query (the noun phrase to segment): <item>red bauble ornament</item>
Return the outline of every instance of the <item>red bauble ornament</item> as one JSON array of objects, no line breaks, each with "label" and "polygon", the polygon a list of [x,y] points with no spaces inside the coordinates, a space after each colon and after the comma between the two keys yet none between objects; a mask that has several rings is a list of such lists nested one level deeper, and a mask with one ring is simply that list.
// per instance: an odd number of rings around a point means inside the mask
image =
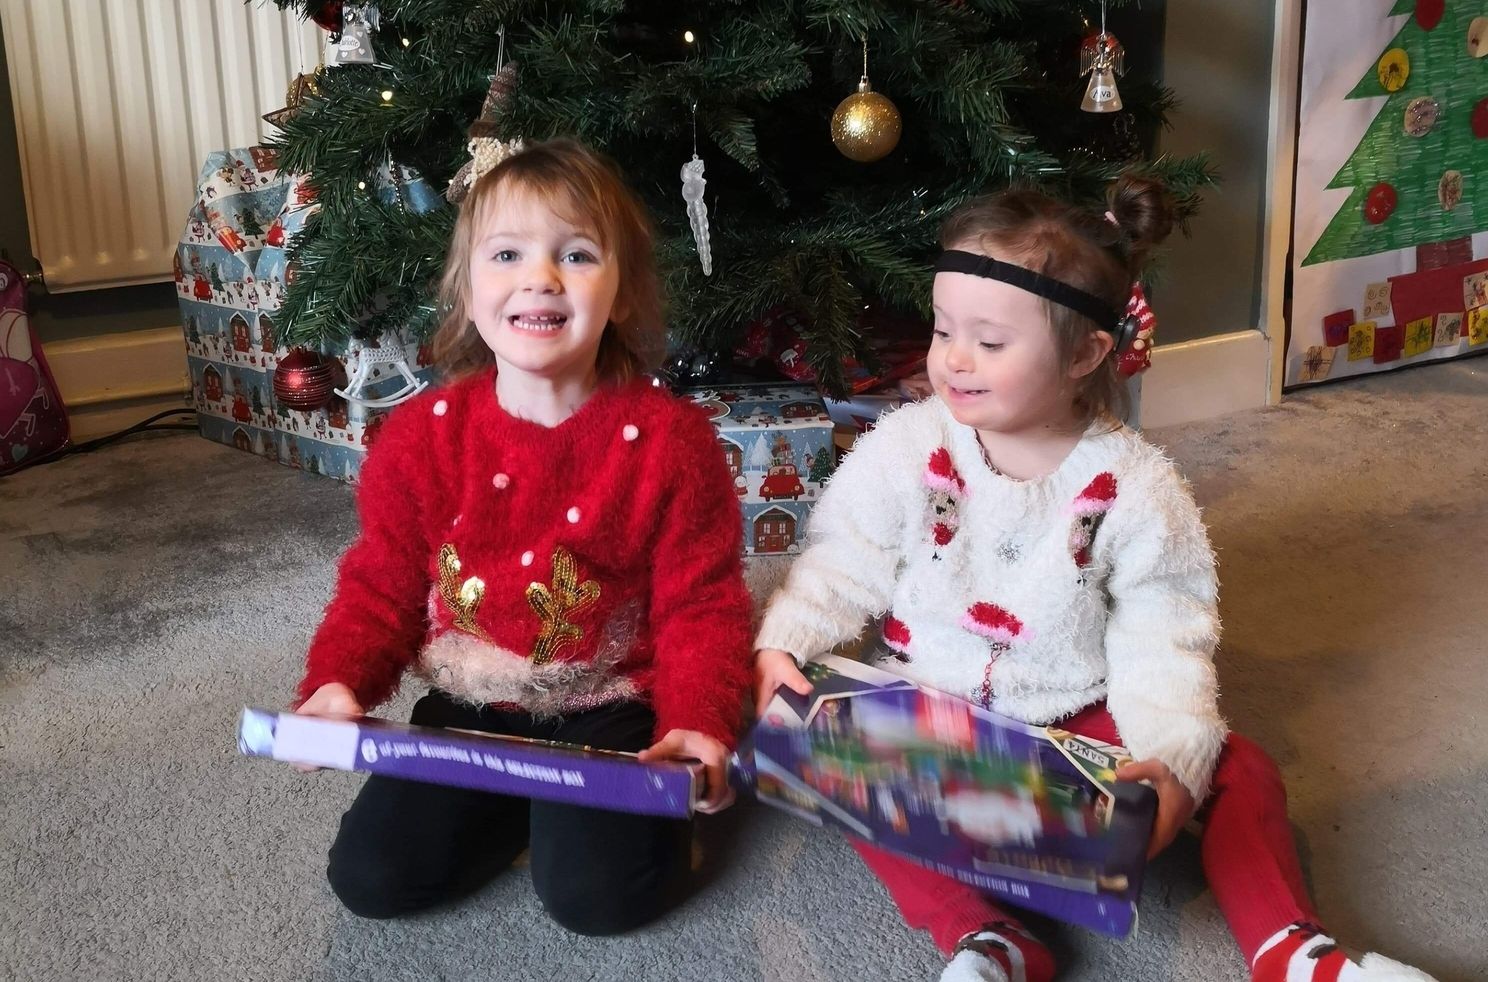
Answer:
[{"label": "red bauble ornament", "polygon": [[1393,212],[1397,204],[1397,193],[1391,184],[1381,182],[1372,187],[1367,194],[1364,205],[1364,216],[1372,224],[1379,224],[1385,221]]},{"label": "red bauble ornament", "polygon": [[1428,31],[1434,29],[1443,17],[1445,4],[1445,0],[1418,0],[1414,14],[1415,20],[1422,29]]},{"label": "red bauble ornament", "polygon": [[296,347],[279,361],[273,378],[273,390],[278,401],[291,409],[308,412],[322,408],[330,401],[334,384],[334,362],[319,353]]},{"label": "red bauble ornament", "polygon": [[326,0],[310,15],[313,22],[330,33],[339,33],[343,26],[343,0]]},{"label": "red bauble ornament", "polygon": [[1473,133],[1479,139],[1488,138],[1488,97],[1477,102],[1472,110],[1470,120]]}]

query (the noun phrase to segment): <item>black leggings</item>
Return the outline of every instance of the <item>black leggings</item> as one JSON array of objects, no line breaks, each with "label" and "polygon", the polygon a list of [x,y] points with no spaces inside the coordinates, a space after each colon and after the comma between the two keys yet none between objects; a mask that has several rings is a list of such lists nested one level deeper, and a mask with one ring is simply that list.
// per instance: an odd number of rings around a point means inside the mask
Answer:
[{"label": "black leggings", "polygon": [[[554,803],[373,775],[344,815],[330,854],[327,875],[332,889],[352,913],[386,919],[468,895],[502,872],[528,845],[534,889],[549,915],[567,930],[591,936],[623,933],[655,919],[678,898],[689,874],[690,822]],[[471,729],[627,751],[641,750],[651,744],[655,719],[651,709],[635,703],[621,703],[556,719],[535,720],[528,714],[462,706],[436,690],[419,700],[410,716],[412,724]]]}]

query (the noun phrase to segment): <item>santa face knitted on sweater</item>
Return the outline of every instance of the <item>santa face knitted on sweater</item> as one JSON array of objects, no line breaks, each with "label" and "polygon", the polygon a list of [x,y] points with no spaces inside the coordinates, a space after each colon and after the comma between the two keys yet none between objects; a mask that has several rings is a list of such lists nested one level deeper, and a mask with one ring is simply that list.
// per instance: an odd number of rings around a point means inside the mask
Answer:
[{"label": "santa face knitted on sweater", "polygon": [[621,388],[600,388],[571,418],[552,428],[507,415],[496,398],[491,370],[401,405],[387,420],[364,468],[358,494],[363,532],[342,560],[336,592],[310,648],[302,699],[327,682],[346,683],[368,709],[389,696],[406,668],[413,668],[442,690],[465,701],[558,716],[628,699],[652,704],[661,736],[671,729],[697,730],[731,745],[741,694],[748,685],[750,603],[741,578],[741,528],[733,489],[712,428],[699,411],[643,381]]}]

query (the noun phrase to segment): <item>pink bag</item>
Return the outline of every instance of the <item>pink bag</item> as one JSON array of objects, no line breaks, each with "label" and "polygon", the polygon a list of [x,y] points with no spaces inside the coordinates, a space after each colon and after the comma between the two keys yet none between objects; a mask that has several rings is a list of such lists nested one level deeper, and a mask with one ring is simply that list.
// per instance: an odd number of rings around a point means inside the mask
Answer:
[{"label": "pink bag", "polygon": [[40,345],[30,325],[26,307],[25,284],[18,270],[10,263],[0,260],[0,476],[41,460],[65,447],[70,435],[68,417]]}]

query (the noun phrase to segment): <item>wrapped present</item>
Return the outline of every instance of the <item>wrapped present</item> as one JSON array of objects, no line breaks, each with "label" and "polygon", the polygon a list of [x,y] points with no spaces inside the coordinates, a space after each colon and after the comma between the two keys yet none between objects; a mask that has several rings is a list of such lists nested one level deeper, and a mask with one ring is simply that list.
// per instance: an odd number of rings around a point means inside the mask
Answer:
[{"label": "wrapped present", "polygon": [[[897,314],[869,305],[858,319],[857,331],[866,338],[876,369],[852,358],[843,359],[842,365],[849,393],[859,395],[885,386],[924,370],[928,346],[928,329],[922,320]],[[741,366],[763,362],[789,380],[804,383],[813,382],[817,376],[807,360],[806,324],[802,318],[787,306],[776,306],[746,327],[743,339],[732,353]]]},{"label": "wrapped present", "polygon": [[238,742],[242,754],[284,761],[605,809],[686,819],[697,805],[702,785],[702,765],[668,761],[641,763],[634,754],[503,735],[411,725],[374,718],[334,719],[245,707],[239,719]]},{"label": "wrapped present", "polygon": [[843,400],[836,400],[824,395],[823,400],[833,421],[837,424],[836,439],[839,461],[853,446],[857,437],[873,428],[883,414],[908,402],[918,401],[934,394],[925,371],[921,370],[894,383],[885,385],[873,391],[852,396]]},{"label": "wrapped present", "polygon": [[809,513],[820,496],[836,462],[833,440],[833,423],[815,390],[808,386],[758,385],[687,390],[684,394],[711,412],[721,449],[727,459],[741,507],[746,557],[800,552]]},{"label": "wrapped present", "polygon": [[921,371],[901,379],[896,386],[901,397],[906,401],[917,401],[931,397],[935,393],[926,371]]},{"label": "wrapped present", "polygon": [[881,414],[902,405],[905,400],[896,385],[850,396],[842,401],[823,396],[823,401],[831,418],[836,425],[860,434],[872,429]]},{"label": "wrapped present", "polygon": [[925,371],[929,343],[922,337],[906,339],[885,335],[879,335],[870,340],[870,350],[880,366],[876,371],[853,360],[845,364],[850,392],[855,396],[878,390],[891,388],[900,380]]},{"label": "wrapped present", "polygon": [[[374,342],[355,341],[330,354],[340,393],[321,408],[307,411],[292,408],[276,400],[273,383],[278,361],[287,355],[276,318],[294,271],[285,264],[289,245],[316,207],[316,193],[305,176],[278,172],[272,150],[253,147],[210,153],[200,173],[197,198],[178,243],[174,268],[199,431],[207,438],[289,465],[339,479],[355,480],[367,448],[390,407],[432,379],[427,347],[393,334]],[[437,207],[438,196],[417,191],[425,184],[410,168],[387,169],[387,186],[378,192],[400,196],[407,208]]]},{"label": "wrapped present", "polygon": [[1108,935],[1123,936],[1133,928],[1157,794],[1141,784],[1115,781],[1115,768],[1131,759],[1125,750],[1059,728],[1025,725],[869,665],[827,655],[805,666],[814,691],[803,697],[782,687],[732,759],[732,780],[767,803],[814,823],[852,835],[1007,901]]}]

